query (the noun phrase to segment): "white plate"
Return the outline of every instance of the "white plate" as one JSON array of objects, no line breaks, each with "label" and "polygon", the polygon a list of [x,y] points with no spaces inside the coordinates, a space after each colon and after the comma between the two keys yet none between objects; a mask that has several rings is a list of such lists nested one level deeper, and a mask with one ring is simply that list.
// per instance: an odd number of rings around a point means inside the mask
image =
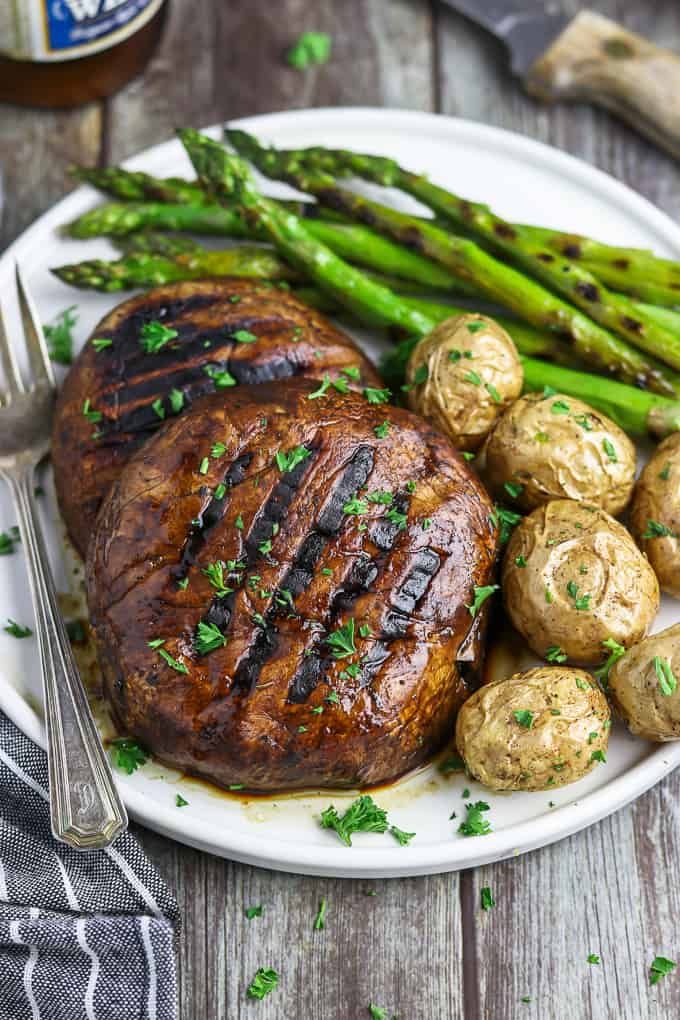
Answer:
[{"label": "white plate", "polygon": [[[583,828],[638,797],[680,762],[680,743],[657,747],[632,738],[618,725],[614,726],[607,763],[577,784],[549,793],[494,795],[459,774],[444,778],[433,767],[374,795],[396,825],[418,834],[407,847],[399,847],[390,836],[356,835],[352,850],[341,845],[333,834],[319,828],[318,814],[327,804],[347,805],[350,795],[330,794],[240,801],[150,763],[131,777],[118,776],[130,816],[171,838],[226,857],[281,870],[332,876],[401,876],[453,870],[503,858],[542,846]],[[322,144],[390,155],[462,194],[488,203],[509,218],[583,232],[616,243],[654,248],[659,254],[680,258],[680,230],[669,219],[623,185],[563,153],[517,135],[473,123],[433,115],[378,109],[325,109],[269,115],[242,121],[241,126],[281,146]],[[82,343],[96,322],[119,298],[71,291],[48,273],[48,266],[113,254],[106,241],[81,242],[60,238],[57,228],[89,209],[98,199],[90,188],[81,188],[56,205],[19,238],[0,261],[0,286],[6,309],[15,315],[11,272],[16,258],[26,270],[44,322],[71,303],[79,306],[78,338]],[[0,706],[33,740],[45,744],[40,714],[39,667],[35,638],[18,641],[0,632]],[[0,615],[30,624],[32,616],[21,555],[0,558]],[[164,176],[191,172],[180,144],[172,140],[148,150],[126,166]],[[492,835],[464,838],[455,831],[464,811],[461,793],[465,786],[489,803]],[[49,532],[55,560],[60,559],[60,530],[53,502],[49,501]],[[667,599],[656,624],[659,629],[678,620],[678,604]],[[0,531],[15,522],[5,491],[0,492]],[[190,804],[180,809],[174,803],[179,791]]]}]

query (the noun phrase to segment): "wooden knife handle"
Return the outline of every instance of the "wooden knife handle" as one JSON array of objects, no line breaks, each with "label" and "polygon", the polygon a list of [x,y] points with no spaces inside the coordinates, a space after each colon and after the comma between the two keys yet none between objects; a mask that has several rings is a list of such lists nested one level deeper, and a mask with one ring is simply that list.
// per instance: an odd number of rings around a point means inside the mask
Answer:
[{"label": "wooden knife handle", "polygon": [[640,132],[680,158],[680,56],[656,45],[610,20],[592,12],[584,11],[577,15],[545,53],[531,66],[526,79],[527,90],[533,95],[546,100],[584,100],[606,107],[624,119]]}]

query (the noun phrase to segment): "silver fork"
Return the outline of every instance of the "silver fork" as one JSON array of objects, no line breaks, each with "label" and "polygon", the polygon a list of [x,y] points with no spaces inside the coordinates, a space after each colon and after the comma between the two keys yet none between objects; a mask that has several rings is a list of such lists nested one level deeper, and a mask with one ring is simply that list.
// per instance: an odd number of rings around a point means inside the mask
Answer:
[{"label": "silver fork", "polygon": [[29,388],[25,387],[11,348],[0,308],[0,357],[7,387],[0,395],[0,477],[8,483],[13,497],[28,570],[41,661],[48,750],[51,824],[54,837],[80,850],[107,847],[127,826],[128,821],[89,708],[57,602],[55,586],[34,502],[33,487],[35,468],[48,452],[55,393],[55,383],[42,328],[17,266],[16,273],[20,310],[33,381]]}]

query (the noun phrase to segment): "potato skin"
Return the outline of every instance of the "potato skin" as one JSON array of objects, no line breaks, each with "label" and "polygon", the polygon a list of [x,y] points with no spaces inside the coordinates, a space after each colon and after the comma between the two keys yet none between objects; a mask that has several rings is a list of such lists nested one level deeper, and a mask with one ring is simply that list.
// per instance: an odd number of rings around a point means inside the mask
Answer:
[{"label": "potato skin", "polygon": [[[466,314],[443,321],[413,349],[407,368],[407,382],[411,387],[408,398],[410,408],[424,417],[445,434],[458,449],[474,451],[479,448],[503,412],[522,392],[523,373],[518,353],[510,336],[495,320],[484,315]],[[416,381],[423,368],[427,369],[427,378],[422,384]]]},{"label": "potato skin", "polygon": [[656,656],[668,662],[676,679],[680,681],[680,622],[663,631],[650,636],[633,647],[610,670],[608,687],[615,709],[626,721],[631,732],[646,739],[662,742],[680,739],[680,683],[671,694],[664,694],[655,667],[654,660]]},{"label": "potato skin", "polygon": [[680,538],[671,536],[644,538],[650,520],[663,525],[680,537],[680,433],[675,433],[662,442],[642,472],[635,489],[631,511],[631,529],[639,545],[648,557],[663,590],[676,598],[680,598]]},{"label": "potato skin", "polygon": [[[502,588],[505,606],[513,624],[537,654],[544,657],[550,647],[558,646],[573,664],[594,665],[603,660],[602,642],[611,637],[625,647],[630,647],[646,635],[659,607],[659,588],[654,572],[624,527],[599,508],[569,500],[556,500],[536,509],[517,526],[508,545],[502,572]],[[585,606],[577,609],[577,599],[590,596]],[[576,585],[576,595],[569,592]]]},{"label": "potato skin", "polygon": [[626,508],[633,490],[636,464],[636,451],[632,442],[619,426],[584,402],[561,394],[546,396],[533,392],[515,402],[501,417],[486,446],[485,479],[495,494],[526,512],[553,499],[584,500],[597,505],[616,517]]},{"label": "potato skin", "polygon": [[[607,700],[587,672],[558,666],[543,666],[486,684],[477,690],[463,705],[458,714],[456,729],[456,746],[470,773],[487,787],[496,790],[543,790],[577,781],[590,771],[600,759],[592,754],[607,751],[610,716]],[[520,723],[513,713],[529,710],[533,716],[530,728]]]}]

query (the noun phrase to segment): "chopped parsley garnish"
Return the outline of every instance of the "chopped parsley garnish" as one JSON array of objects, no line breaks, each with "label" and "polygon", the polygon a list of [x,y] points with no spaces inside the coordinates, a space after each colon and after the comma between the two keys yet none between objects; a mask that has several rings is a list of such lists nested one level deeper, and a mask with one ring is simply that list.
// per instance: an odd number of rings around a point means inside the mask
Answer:
[{"label": "chopped parsley garnish", "polygon": [[526,558],[522,555],[518,555],[515,559],[515,565],[520,568],[524,568],[527,566],[527,562]]},{"label": "chopped parsley garnish", "polygon": [[374,432],[377,438],[382,439],[388,436],[390,427],[388,422],[384,421],[381,425],[374,427]]},{"label": "chopped parsley garnish", "polygon": [[325,641],[333,650],[334,657],[338,660],[346,657],[357,652],[355,641],[355,623],[354,618],[350,618],[346,624],[329,634]]},{"label": "chopped parsley garnish", "polygon": [[226,645],[227,641],[226,637],[216,624],[199,621],[196,634],[194,638],[194,646],[200,655],[204,655]]},{"label": "chopped parsley garnish", "polygon": [[524,485],[520,483],[505,482],[504,487],[505,491],[514,499],[518,499],[524,490]]},{"label": "chopped parsley garnish", "polygon": [[646,532],[642,535],[643,539],[650,539],[664,537],[669,537],[678,538],[677,534],[664,524],[650,519],[648,518]]},{"label": "chopped parsley garnish", "polygon": [[352,845],[351,836],[357,832],[372,832],[383,833],[388,830],[387,812],[376,805],[371,796],[363,795],[353,802],[341,817],[333,805],[324,810],[321,816],[321,824],[323,828],[329,828],[334,830],[344,844],[348,847]]},{"label": "chopped parsley garnish", "polygon": [[307,399],[312,400],[320,398],[324,396],[330,387],[331,381],[328,374],[324,374],[322,382],[318,389],[307,395]]},{"label": "chopped parsley garnish", "polygon": [[414,374],[413,381],[413,385],[421,385],[425,383],[428,379],[429,373],[428,366],[425,364],[421,364],[416,370]]},{"label": "chopped parsley garnish", "polygon": [[501,545],[506,544],[509,540],[515,527],[522,519],[522,515],[514,511],[508,510],[496,505],[490,514],[490,518],[494,526],[499,529],[499,541]]},{"label": "chopped parsley garnish", "polygon": [[546,399],[557,394],[557,390],[551,386],[546,384],[543,389],[543,399]]},{"label": "chopped parsley garnish", "polygon": [[485,324],[483,321],[475,321],[477,322],[470,323],[465,326],[470,333],[474,334],[478,332],[484,328]]},{"label": "chopped parsley garnish", "polygon": [[534,716],[532,712],[528,710],[516,710],[512,713],[515,719],[522,728],[531,729],[533,725]]},{"label": "chopped parsley garnish", "polygon": [[490,823],[484,818],[483,813],[489,810],[489,805],[483,801],[474,802],[466,805],[467,814],[466,819],[458,826],[458,832],[465,836],[476,836],[488,834],[492,831]]},{"label": "chopped parsley garnish", "polygon": [[591,595],[589,594],[578,595],[579,589],[575,581],[570,580],[567,585],[567,592],[574,600],[574,606],[577,611],[588,611],[590,607]]},{"label": "chopped parsley garnish", "polygon": [[276,462],[280,471],[285,473],[291,471],[311,454],[310,450],[303,446],[298,446],[287,452],[279,450],[276,454]]},{"label": "chopped parsley garnish", "polygon": [[233,375],[227,370],[213,365],[205,365],[204,372],[208,377],[212,379],[215,384],[216,388],[225,388],[237,385],[237,381]]},{"label": "chopped parsley garnish", "polygon": [[[219,483],[216,487],[214,491],[213,495],[215,499],[219,500],[223,499],[226,493],[226,485],[223,483]],[[235,525],[238,529],[239,525],[239,520],[241,520],[240,526],[242,529],[243,525],[242,519],[238,516],[235,522]]]},{"label": "chopped parsley garnish", "polygon": [[474,617],[482,605],[493,593],[499,589],[499,584],[483,586],[474,586],[474,597],[473,601],[470,605],[466,605],[470,615]]},{"label": "chopped parsley garnish", "polygon": [[[366,500],[371,503],[381,504],[389,506],[393,501],[393,495],[391,492],[384,490],[383,491],[377,490],[366,495]],[[407,488],[412,484],[415,488],[415,483],[408,483]]]},{"label": "chopped parsley garnish", "polygon": [[574,421],[581,427],[586,431],[593,431],[593,426],[589,414],[585,413],[583,415],[574,415]]},{"label": "chopped parsley garnish", "polygon": [[262,905],[259,905],[250,907],[245,909],[245,915],[248,920],[251,920],[256,917],[261,917],[263,913],[263,909]]},{"label": "chopped parsley garnish", "polygon": [[[369,1003],[368,1009],[371,1020],[388,1020],[387,1008],[379,1007],[372,1003]],[[395,1020],[395,1018],[391,1019]]]},{"label": "chopped parsley garnish", "polygon": [[248,987],[247,992],[247,997],[261,1000],[278,986],[279,974],[273,968],[259,968],[254,978]]},{"label": "chopped parsley garnish", "polygon": [[676,967],[676,963],[667,958],[656,956],[651,965],[649,982],[653,987],[662,977],[667,975],[673,971]]},{"label": "chopped parsley garnish", "polygon": [[18,639],[23,639],[31,636],[33,632],[32,632],[31,628],[23,626],[17,623],[10,618],[9,617],[7,625],[3,628],[6,633]]},{"label": "chopped parsley garnish", "polygon": [[257,336],[247,330],[241,329],[232,334],[233,339],[240,343],[252,343],[257,342]]},{"label": "chopped parsley garnish", "polygon": [[106,338],[94,338],[91,342],[93,347],[97,353],[111,346],[113,342],[112,339]]},{"label": "chopped parsley garnish", "polygon": [[578,594],[578,587],[574,581],[570,580],[567,585],[567,592],[572,598],[576,598]]},{"label": "chopped parsley garnish", "polygon": [[157,416],[161,420],[165,418],[165,411],[163,403],[162,398],[158,398],[150,405]]},{"label": "chopped parsley garnish", "polygon": [[439,771],[443,774],[447,774],[451,772],[462,771],[465,769],[465,764],[462,758],[458,754],[453,754],[446,758],[438,767]]},{"label": "chopped parsley garnish", "polygon": [[599,750],[592,752],[591,756],[589,760],[591,762],[596,761],[602,763],[606,763],[606,757],[603,751]]},{"label": "chopped parsley garnish", "polygon": [[331,51],[331,36],[324,32],[307,31],[302,33],[294,44],[289,50],[286,56],[287,63],[296,70],[304,70],[313,65],[321,65],[326,63],[329,59]]},{"label": "chopped parsley garnish", "polygon": [[332,704],[339,704],[340,700],[337,692],[333,690],[324,698],[325,701]]},{"label": "chopped parsley garnish", "polygon": [[206,455],[201,461],[199,467],[199,473],[202,475],[206,475],[209,467],[209,459]]},{"label": "chopped parsley garnish", "polygon": [[360,368],[357,366],[347,366],[340,369],[343,374],[355,381],[360,381]]},{"label": "chopped parsley garnish", "polygon": [[270,553],[272,549],[272,539],[267,539],[258,545],[258,550],[262,555],[266,555]]},{"label": "chopped parsley garnish", "polygon": [[148,753],[138,742],[133,739],[127,738],[119,738],[111,741],[111,746],[114,750],[114,761],[116,766],[129,775],[133,774],[139,767],[144,765],[148,759]]},{"label": "chopped parsley garnish", "polygon": [[13,554],[16,550],[16,546],[20,541],[20,534],[17,526],[13,526],[6,532],[0,532],[0,556]]},{"label": "chopped parsley garnish", "polygon": [[667,462],[662,470],[659,474],[660,479],[665,481],[669,479],[671,466],[670,462]]},{"label": "chopped parsley garnish", "polygon": [[407,517],[406,513],[399,511],[395,508],[391,508],[385,515],[390,522],[398,526],[398,530],[405,530],[407,526]]},{"label": "chopped parsley garnish", "polygon": [[46,340],[50,359],[60,364],[70,365],[73,359],[73,340],[72,331],[77,321],[78,316],[73,314],[77,306],[73,305],[59,313],[56,317],[53,324],[43,326],[43,330]]},{"label": "chopped parsley garnish", "polygon": [[535,440],[541,443],[545,443],[549,441],[549,435],[542,431],[540,431],[535,434]]},{"label": "chopped parsley garnish", "polygon": [[161,323],[157,321],[151,321],[144,324],[140,332],[140,342],[147,354],[157,353],[165,344],[179,335],[177,331],[171,328],[167,328]]},{"label": "chopped parsley garnish", "polygon": [[226,452],[227,447],[224,443],[218,442],[212,445],[211,452],[211,457],[215,459],[222,457]]},{"label": "chopped parsley garnish", "polygon": [[475,453],[467,451],[462,451],[461,455],[465,461],[471,461],[475,459]]},{"label": "chopped parsley garnish", "polygon": [[[164,648],[158,647],[159,654],[169,666],[179,673],[184,674],[188,674],[188,669],[185,664],[172,657]],[[148,645],[152,646],[151,641]]]},{"label": "chopped parsley garnish", "polygon": [[210,583],[217,591],[217,597],[223,597],[234,590],[226,586],[224,574],[225,565],[221,561],[217,561],[209,564],[202,571],[205,576],[207,576]]},{"label": "chopped parsley garnish", "polygon": [[92,423],[98,423],[103,418],[102,412],[93,410],[91,406],[91,398],[86,398],[83,403],[82,410],[83,415]]},{"label": "chopped parsley garnish", "polygon": [[321,569],[321,574],[327,576],[332,576],[332,569],[327,567]]},{"label": "chopped parsley garnish", "polygon": [[570,409],[570,405],[564,401],[560,400],[552,402],[551,408],[551,412],[556,415],[564,415],[569,413]]},{"label": "chopped parsley garnish", "polygon": [[176,806],[179,807],[188,806],[189,801],[185,800],[178,792],[175,799]]},{"label": "chopped parsley garnish", "polygon": [[595,677],[606,683],[610,671],[613,666],[625,653],[626,649],[611,637],[602,642],[604,649],[610,653],[603,666],[594,671]]},{"label": "chopped parsley garnish", "polygon": [[184,392],[176,388],[172,388],[169,394],[170,405],[172,412],[176,414],[182,410],[184,406]]},{"label": "chopped parsley garnish", "polygon": [[409,844],[411,840],[417,834],[413,832],[412,833],[406,832],[394,825],[390,825],[389,831],[392,836],[396,839],[400,846],[405,846]]},{"label": "chopped parsley garnish", "polygon": [[548,648],[545,657],[547,662],[554,663],[563,663],[566,661],[567,657],[566,653],[557,645],[553,645]]},{"label": "chopped parsley garnish", "polygon": [[463,377],[464,381],[470,382],[470,383],[478,387],[481,383],[481,378],[475,371],[469,370]]},{"label": "chopped parsley garnish", "polygon": [[372,635],[369,624],[364,623],[359,626],[359,634],[362,638],[366,638]]},{"label": "chopped parsley garnish", "polygon": [[547,586],[545,589],[545,600],[547,604],[552,604],[554,601],[554,597],[550,589]]},{"label": "chopped parsley garnish", "polygon": [[495,907],[496,905],[491,889],[488,887],[483,887],[481,890],[481,904],[482,910],[487,911]]},{"label": "chopped parsley garnish", "polygon": [[368,513],[369,509],[367,501],[355,496],[343,505],[343,513],[347,515],[353,515],[360,516]]},{"label": "chopped parsley garnish", "polygon": [[500,394],[496,388],[491,382],[485,383],[485,387],[492,399],[496,403],[502,403],[502,398]]},{"label": "chopped parsley garnish", "polygon": [[614,446],[608,438],[604,438],[602,444],[604,452],[606,453],[610,461],[614,463],[618,463],[618,458],[616,450]]},{"label": "chopped parsley garnish", "polygon": [[391,392],[389,388],[380,389],[371,387],[364,387],[363,393],[369,404],[380,404],[387,403],[391,395]]},{"label": "chopped parsley garnish", "polygon": [[653,658],[654,669],[658,680],[661,691],[664,696],[671,696],[677,688],[677,680],[672,670],[671,664],[668,659],[663,659],[658,655]]},{"label": "chopped parsley garnish", "polygon": [[325,917],[327,909],[327,901],[323,898],[320,902],[318,911],[313,926],[314,930],[324,930],[325,926]]}]

